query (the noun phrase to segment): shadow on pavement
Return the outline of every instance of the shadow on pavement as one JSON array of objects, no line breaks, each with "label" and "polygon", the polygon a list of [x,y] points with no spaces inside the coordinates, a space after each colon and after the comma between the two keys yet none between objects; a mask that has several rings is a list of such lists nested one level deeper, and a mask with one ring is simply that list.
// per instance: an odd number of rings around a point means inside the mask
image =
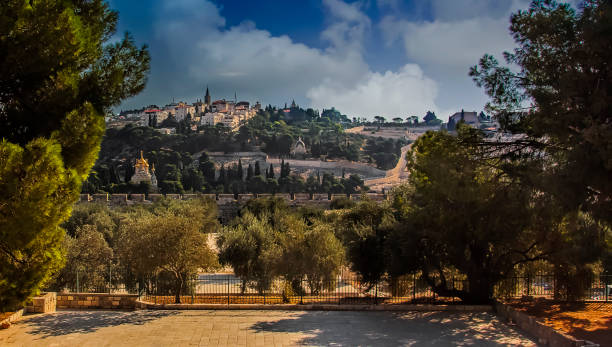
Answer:
[{"label": "shadow on pavement", "polygon": [[500,322],[493,314],[487,313],[412,312],[393,313],[383,312],[361,312],[351,314],[346,312],[307,312],[292,319],[283,319],[273,322],[262,322],[254,324],[251,329],[257,332],[273,332],[302,333],[310,336],[303,339],[298,343],[309,345],[378,345],[387,346],[410,345],[467,345],[490,346],[523,345],[532,346],[536,345],[532,340],[522,335],[509,326]]},{"label": "shadow on pavement", "polygon": [[105,311],[98,310],[94,311],[60,311],[50,314],[29,316],[26,321],[32,328],[28,333],[34,335],[40,335],[41,338],[52,336],[59,336],[74,333],[89,333],[105,327],[110,327],[127,324],[137,325],[141,325],[147,322],[168,316],[180,314],[180,311]]}]

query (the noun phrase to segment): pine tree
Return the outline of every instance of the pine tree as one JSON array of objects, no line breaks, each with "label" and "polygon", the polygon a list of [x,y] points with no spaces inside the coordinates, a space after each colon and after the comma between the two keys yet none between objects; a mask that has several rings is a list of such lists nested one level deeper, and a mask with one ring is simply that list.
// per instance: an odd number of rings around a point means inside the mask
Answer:
[{"label": "pine tree", "polygon": [[68,218],[81,188],[97,158],[105,126],[104,115],[123,100],[138,93],[144,88],[149,67],[149,55],[146,47],[137,48],[128,33],[118,41],[114,36],[118,16],[104,0],[84,1],[0,1],[0,82],[0,253],[0,311],[13,309],[38,292],[51,275],[61,267],[63,262],[62,243],[65,234],[60,224]]}]

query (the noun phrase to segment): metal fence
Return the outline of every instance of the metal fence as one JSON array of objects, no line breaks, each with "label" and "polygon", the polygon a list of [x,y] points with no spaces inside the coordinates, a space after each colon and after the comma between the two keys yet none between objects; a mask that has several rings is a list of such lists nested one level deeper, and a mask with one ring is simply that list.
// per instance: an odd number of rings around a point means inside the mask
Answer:
[{"label": "metal fence", "polygon": [[[525,297],[537,297],[551,299],[566,299],[567,295],[568,289],[564,282],[558,279],[556,276],[548,274],[534,274],[536,275],[514,277],[509,280],[501,282],[497,287],[498,296],[514,298]],[[602,301],[607,302],[612,301],[612,275],[598,275],[579,280],[573,282],[577,287],[581,287],[581,296],[575,299],[582,301]]]},{"label": "metal fence", "polygon": [[[180,294],[180,302],[188,304],[279,304],[283,303],[298,304],[395,304],[418,303],[446,303],[461,302],[458,297],[441,297],[434,293],[428,283],[417,275],[404,276],[400,279],[381,281],[374,285],[369,285],[352,276],[342,276],[330,281],[319,281],[314,283],[304,279],[290,282],[280,279],[272,280],[264,289],[258,288],[256,282],[245,282],[231,274],[203,274],[186,282]],[[116,281],[111,281],[98,286],[80,286],[76,283],[54,290],[73,292],[122,293],[139,294],[144,301],[160,304],[175,303],[176,298],[172,283],[168,279],[153,277],[128,286]],[[502,298],[538,297],[564,300],[566,288],[555,276],[547,274],[538,274],[530,276],[519,276],[500,282],[495,289],[495,297]],[[597,301],[612,302],[612,275],[602,275],[587,279],[583,286],[583,296],[577,299],[583,301]],[[466,280],[453,278],[447,283],[448,289],[462,289],[468,286]]]},{"label": "metal fence", "polygon": [[[202,275],[190,282],[181,296],[181,303],[196,304],[332,304],[372,304],[425,302],[430,303],[441,299],[434,293],[429,285],[423,280],[414,276],[410,278],[392,283],[382,281],[374,285],[368,285],[354,278],[340,278],[330,281],[320,281],[313,283],[306,280],[301,280],[289,282],[281,279],[274,279],[266,289],[257,289],[255,283],[245,283],[240,279],[230,275],[210,274],[212,275]],[[169,291],[154,287],[152,292],[142,292],[142,299],[148,302],[160,304],[175,303],[175,296]],[[448,298],[450,302],[456,298]]]}]

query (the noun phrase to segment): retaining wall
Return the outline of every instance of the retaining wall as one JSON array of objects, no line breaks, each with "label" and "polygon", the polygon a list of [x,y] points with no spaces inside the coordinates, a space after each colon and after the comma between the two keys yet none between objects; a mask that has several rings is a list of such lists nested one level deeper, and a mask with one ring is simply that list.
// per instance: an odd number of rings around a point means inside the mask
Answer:
[{"label": "retaining wall", "polygon": [[526,332],[536,337],[537,337],[539,344],[546,346],[572,347],[577,346],[586,346],[595,347],[600,345],[584,340],[580,340],[560,332],[540,322],[534,317],[515,309],[508,305],[498,302],[494,306],[495,311],[500,317],[509,322],[515,323],[519,327]]}]

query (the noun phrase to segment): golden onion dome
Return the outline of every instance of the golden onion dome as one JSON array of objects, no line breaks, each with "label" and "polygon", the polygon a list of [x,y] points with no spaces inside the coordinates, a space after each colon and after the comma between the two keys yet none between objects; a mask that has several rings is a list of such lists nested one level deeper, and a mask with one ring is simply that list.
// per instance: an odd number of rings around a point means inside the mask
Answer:
[{"label": "golden onion dome", "polygon": [[141,156],[140,158],[136,160],[136,162],[134,166],[137,168],[148,168],[149,166],[149,165],[146,159],[144,159],[143,155],[143,151],[140,152]]}]

